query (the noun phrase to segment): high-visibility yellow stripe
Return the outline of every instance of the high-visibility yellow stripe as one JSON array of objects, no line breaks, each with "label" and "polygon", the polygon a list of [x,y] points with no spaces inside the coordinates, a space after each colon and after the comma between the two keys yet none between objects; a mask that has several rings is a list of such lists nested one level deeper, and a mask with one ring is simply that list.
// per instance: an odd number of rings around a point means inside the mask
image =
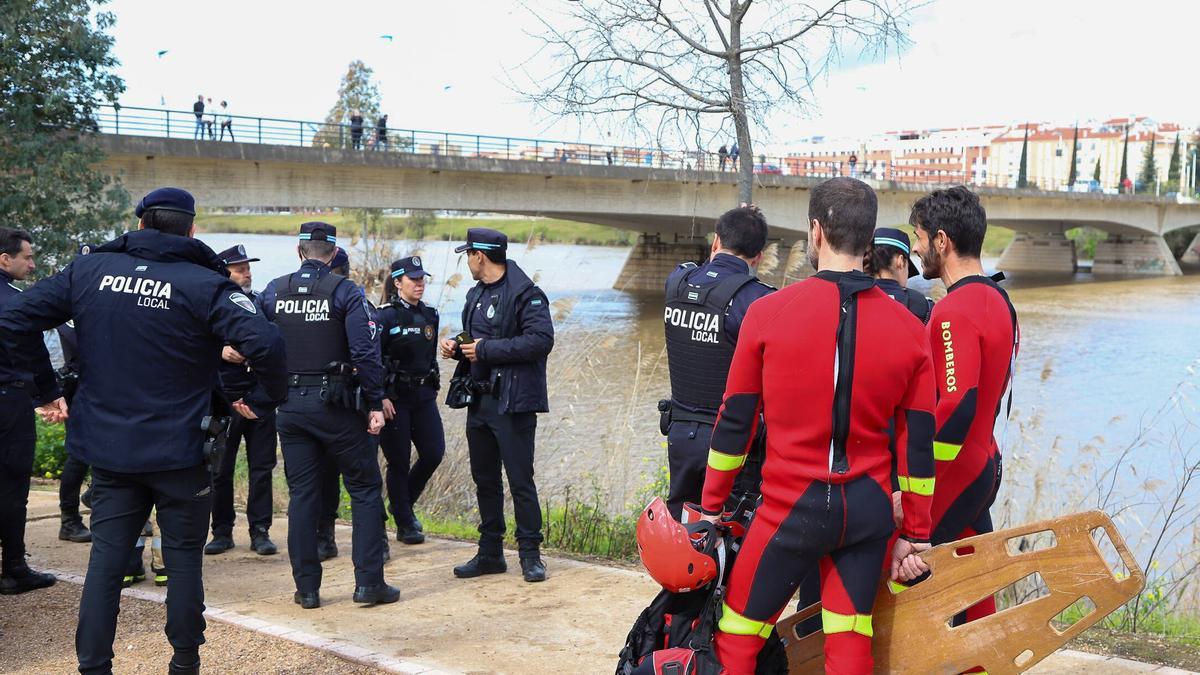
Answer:
[{"label": "high-visibility yellow stripe", "polygon": [[869,637],[873,637],[872,616],[868,614],[841,614],[822,608],[822,618],[823,632],[827,634],[846,632],[855,632]]},{"label": "high-visibility yellow stripe", "polygon": [[722,614],[718,624],[719,630],[725,633],[735,635],[756,635],[765,639],[771,634],[775,625],[750,619],[731,609],[727,604],[723,603]]},{"label": "high-visibility yellow stripe", "polygon": [[888,581],[889,588],[893,594],[898,594],[910,588],[910,586],[905,585],[892,580]]},{"label": "high-visibility yellow stripe", "polygon": [[708,466],[720,471],[728,471],[740,468],[746,460],[746,455],[731,455],[710,449],[708,457]]},{"label": "high-visibility yellow stripe", "polygon": [[903,476],[898,476],[899,487],[902,492],[909,492],[924,496],[932,496],[934,492],[935,478],[922,478]]},{"label": "high-visibility yellow stripe", "polygon": [[933,452],[935,460],[946,461],[952,461],[957,457],[962,448],[962,444],[954,444],[934,441],[933,446]]}]

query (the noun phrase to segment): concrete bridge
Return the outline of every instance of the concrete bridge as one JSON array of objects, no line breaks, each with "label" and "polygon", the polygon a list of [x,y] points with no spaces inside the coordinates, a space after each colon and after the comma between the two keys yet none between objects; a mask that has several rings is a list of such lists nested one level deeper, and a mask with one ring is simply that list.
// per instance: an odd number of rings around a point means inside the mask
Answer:
[{"label": "concrete bridge", "polygon": [[[618,283],[618,288],[659,290],[667,272],[679,261],[707,256],[706,238],[716,217],[737,201],[735,174],[692,170],[403,152],[369,152],[332,148],[221,142],[104,133],[95,138],[107,155],[103,168],[117,176],[134,196],[160,185],[177,185],[193,191],[202,207],[290,207],[403,208],[491,212],[543,216],[607,225],[643,233]],[[1108,238],[1098,244],[1093,269],[1096,274],[1180,274],[1180,270],[1162,236],[1170,231],[1200,224],[1200,205],[1139,196],[1046,192],[979,187],[991,224],[1014,229],[1018,234],[1001,258],[1000,267],[1011,271],[1072,273],[1076,267],[1075,245],[1064,236],[1067,229],[1086,225],[1108,232]],[[780,242],[782,260],[806,242],[808,195],[820,179],[758,174],[755,200],[772,222],[771,236]],[[869,181],[878,192],[881,225],[906,223],[911,204],[931,187]],[[788,282],[783,264],[774,282]]]}]

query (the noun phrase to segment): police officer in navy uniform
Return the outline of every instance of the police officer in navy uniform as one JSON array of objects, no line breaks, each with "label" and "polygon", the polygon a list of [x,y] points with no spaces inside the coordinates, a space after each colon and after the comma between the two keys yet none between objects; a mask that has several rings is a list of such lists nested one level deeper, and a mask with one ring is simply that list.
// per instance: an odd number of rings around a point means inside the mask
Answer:
[{"label": "police officer in navy uniform", "polygon": [[717,221],[709,259],[702,265],[683,263],[666,280],[665,336],[672,396],[670,402],[659,403],[663,417],[661,426],[668,440],[668,461],[670,480],[667,504],[672,516],[680,518],[684,502],[699,503],[705,477],[712,430],[724,393],[726,380],[742,320],[751,303],[776,289],[756,279],[751,270],[760,262],[767,241],[768,225],[761,211],[752,205],[726,211]]},{"label": "police officer in navy uniform", "polygon": [[[459,579],[506,572],[502,546],[505,529],[501,468],[508,477],[515,513],[517,538],[523,577],[528,582],[544,581],[546,572],[540,553],[542,516],[534,480],[534,447],[538,412],[548,412],[546,360],[553,346],[554,332],[546,296],[514,261],[506,259],[507,237],[499,231],[483,228],[469,228],[466,243],[456,248],[456,252],[467,252],[468,267],[477,284],[468,291],[462,317],[465,335],[440,342],[441,356],[459,360],[447,397],[457,395],[460,383],[469,394],[466,430],[472,477],[476,485],[481,520],[478,555],[453,570]],[[466,401],[460,397],[456,406]]]},{"label": "police officer in navy uniform", "polygon": [[[388,420],[380,436],[380,444],[387,461],[386,482],[390,509],[397,526],[397,540],[410,545],[424,543],[422,527],[415,515],[413,505],[444,456],[445,438],[437,400],[440,378],[437,363],[439,316],[437,310],[422,302],[428,276],[418,255],[395,260],[391,266],[391,283],[386,287],[387,302],[380,306],[378,316],[382,339],[381,347],[386,371],[384,412]],[[410,467],[412,446],[417,450],[418,460]]]},{"label": "police officer in navy uniform", "polygon": [[[53,575],[33,571],[26,565],[24,539],[28,495],[36,441],[34,406],[40,404],[39,412],[45,420],[56,420],[65,406],[48,353],[40,333],[29,332],[6,341],[0,353],[0,545],[2,561],[0,568],[0,594],[15,594],[50,586],[56,581]],[[0,227],[0,310],[6,311],[17,303],[23,294],[13,282],[28,279],[35,269],[31,236],[23,231]]]},{"label": "police officer in navy uniform", "polygon": [[[199,647],[204,641],[202,552],[211,509],[211,479],[205,456],[206,440],[217,428],[204,422],[211,416],[222,347],[230,343],[248,360],[258,376],[258,387],[232,406],[236,413],[252,419],[269,413],[285,395],[285,356],[281,338],[242,290],[228,279],[220,258],[193,236],[194,199],[179,188],[160,188],[146,195],[135,210],[141,228],[104,245],[33,287],[0,313],[0,341],[8,349],[21,338],[74,319],[79,343],[80,381],[68,419],[67,451],[92,466],[92,549],[80,606],[76,643],[80,673],[111,673],[113,646],[122,580],[134,546],[152,508],[156,509],[168,577],[166,634],[175,651],[169,666],[170,673],[199,673]],[[0,356],[1,373],[9,359]]]},{"label": "police officer in navy uniform", "polygon": [[317,550],[317,532],[322,500],[321,481],[323,459],[335,455],[351,500],[353,524],[354,601],[368,606],[398,601],[399,590],[385,583],[383,576],[383,519],[380,476],[375,447],[368,435],[378,434],[384,423],[382,376],[377,327],[362,291],[346,278],[332,273],[329,266],[336,250],[336,227],[319,221],[302,224],[298,252],[303,264],[298,271],[271,281],[259,299],[266,315],[280,327],[286,345],[288,368],[288,399],[279,409],[277,423],[290,493],[288,547],[296,589],[294,601],[306,609],[318,608],[322,570]]},{"label": "police officer in navy uniform", "polygon": [[[222,553],[234,547],[232,535],[235,518],[233,499],[233,478],[237,454],[244,438],[248,471],[248,493],[246,509],[251,550],[260,555],[275,555],[278,549],[269,536],[273,511],[272,476],[276,463],[276,417],[274,411],[251,421],[236,415],[231,421],[221,462],[213,483],[212,538],[203,551],[210,555]],[[255,374],[235,348],[227,345],[223,350],[220,372],[220,387],[222,395],[230,402],[238,400],[257,385]],[[232,281],[240,287],[245,295],[256,301],[258,294],[252,290],[252,276],[250,264],[261,260],[249,257],[243,244],[238,244],[219,253],[218,257],[223,261]]]},{"label": "police officer in navy uniform", "polygon": [[920,272],[911,259],[911,248],[909,236],[898,228],[877,228],[874,232],[873,240],[864,257],[864,271],[876,279],[876,285],[893,299],[903,304],[923,323],[928,323],[933,307],[933,300],[918,291],[908,288],[908,279],[919,276]]},{"label": "police officer in navy uniform", "polygon": [[[61,523],[58,536],[60,540],[87,544],[92,538],[90,530],[84,525],[80,511],[80,493],[90,467],[75,456],[67,454],[60,477],[59,493],[60,515]],[[72,320],[56,327],[64,365],[56,371],[65,402],[70,406],[77,388],[79,374],[78,349],[78,341]],[[80,246],[79,255],[85,255],[91,251],[91,246]]]}]

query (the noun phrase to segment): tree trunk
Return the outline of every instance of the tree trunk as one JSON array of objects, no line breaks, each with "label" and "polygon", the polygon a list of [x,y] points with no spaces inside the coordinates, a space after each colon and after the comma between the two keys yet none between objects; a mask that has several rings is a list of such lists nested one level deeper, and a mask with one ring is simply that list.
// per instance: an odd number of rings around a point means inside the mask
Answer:
[{"label": "tree trunk", "polygon": [[738,178],[738,203],[753,203],[753,148],[745,106],[745,88],[743,78],[741,57],[738,53],[740,46],[740,30],[742,8],[737,0],[730,0],[730,54],[728,59],[729,67],[731,105],[735,128],[739,153]]}]

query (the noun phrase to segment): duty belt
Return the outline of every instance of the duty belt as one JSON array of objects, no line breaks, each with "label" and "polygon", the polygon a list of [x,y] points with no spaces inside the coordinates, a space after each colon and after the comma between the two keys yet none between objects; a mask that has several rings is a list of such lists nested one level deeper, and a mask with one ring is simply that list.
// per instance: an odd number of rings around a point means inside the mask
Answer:
[{"label": "duty belt", "polygon": [[330,380],[330,376],[326,374],[289,374],[288,379],[288,385],[292,387],[313,386],[318,386],[327,385]]}]

